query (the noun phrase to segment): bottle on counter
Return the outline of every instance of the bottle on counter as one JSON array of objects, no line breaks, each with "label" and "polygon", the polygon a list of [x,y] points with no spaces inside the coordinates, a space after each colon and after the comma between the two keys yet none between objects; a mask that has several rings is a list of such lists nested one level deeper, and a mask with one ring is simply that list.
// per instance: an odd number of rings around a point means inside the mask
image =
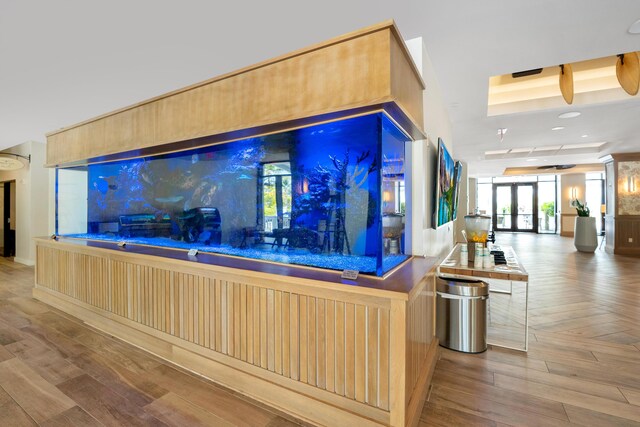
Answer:
[{"label": "bottle on counter", "polygon": [[490,252],[489,248],[484,248],[483,253],[483,268],[488,269],[492,268],[491,267]]},{"label": "bottle on counter", "polygon": [[461,246],[460,253],[460,265],[465,267],[468,266],[468,249],[466,244],[465,244]]}]

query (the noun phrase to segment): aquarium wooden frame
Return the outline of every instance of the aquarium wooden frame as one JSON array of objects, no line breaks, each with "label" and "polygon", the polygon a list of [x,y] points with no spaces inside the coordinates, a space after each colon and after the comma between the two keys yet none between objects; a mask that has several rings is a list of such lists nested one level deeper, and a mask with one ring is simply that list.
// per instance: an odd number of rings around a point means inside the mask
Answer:
[{"label": "aquarium wooden frame", "polygon": [[[343,280],[337,272],[206,254],[189,259],[185,251],[143,246],[56,238],[36,239],[36,268],[34,297],[75,316],[93,326],[174,363],[307,422],[319,425],[417,426],[438,354],[438,342],[435,336],[435,259],[414,257],[381,279],[361,275],[356,281]],[[47,134],[47,166],[60,168],[163,154],[281,132],[342,119],[383,112],[414,140],[424,139],[423,97],[424,83],[394,22],[390,20],[73,125]]]},{"label": "aquarium wooden frame", "polygon": [[393,21],[389,20],[240,70],[189,86],[47,134],[47,167],[58,167],[113,160],[126,153],[130,157],[182,150],[199,146],[285,131],[314,124],[383,110],[390,114],[413,139],[425,139],[422,96],[425,85]]},{"label": "aquarium wooden frame", "polygon": [[438,354],[438,342],[434,335],[434,288],[437,259],[414,257],[383,282],[362,277],[355,281],[341,280],[338,275],[289,266],[270,266],[258,271],[201,262],[180,251],[173,251],[172,257],[139,253],[139,247],[119,247],[115,244],[67,239],[37,238],[36,243],[36,268],[34,297],[77,317],[90,325],[146,350],[166,360],[313,424],[324,425],[415,425],[419,419]]}]

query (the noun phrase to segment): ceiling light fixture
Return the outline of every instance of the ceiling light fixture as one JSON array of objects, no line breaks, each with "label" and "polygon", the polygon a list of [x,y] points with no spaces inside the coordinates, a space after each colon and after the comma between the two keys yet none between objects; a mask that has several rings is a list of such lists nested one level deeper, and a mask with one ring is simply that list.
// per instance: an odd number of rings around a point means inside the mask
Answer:
[{"label": "ceiling light fixture", "polygon": [[559,87],[562,95],[564,99],[567,104],[572,104],[574,95],[574,91],[573,76],[572,68],[570,64],[563,64],[559,66],[560,70],[559,77]]},{"label": "ceiling light fixture", "polygon": [[568,112],[560,114],[558,117],[558,118],[563,119],[573,118],[577,117],[581,115],[581,113],[577,111],[571,111],[573,112]]},{"label": "ceiling light fixture", "polygon": [[526,159],[527,162],[537,161],[539,159],[533,158],[529,158],[531,159]]},{"label": "ceiling light fixture", "polygon": [[640,61],[636,52],[627,53],[618,55],[618,58],[616,64],[616,75],[619,83],[625,92],[634,97],[638,92],[639,88],[640,66]]},{"label": "ceiling light fixture", "polygon": [[629,27],[628,32],[631,34],[640,34],[640,19],[636,21]]},{"label": "ceiling light fixture", "polygon": [[581,135],[582,138],[586,138],[589,136],[586,134]]},{"label": "ceiling light fixture", "polygon": [[556,126],[558,127],[554,127],[550,130],[555,131],[562,130],[566,128],[562,126]]},{"label": "ceiling light fixture", "polygon": [[505,135],[508,129],[509,128],[499,128],[497,132],[497,134],[499,137],[500,138],[500,142],[502,143]]},{"label": "ceiling light fixture", "polygon": [[17,170],[22,168],[26,165],[18,158],[26,159],[29,164],[31,159],[31,155],[27,156],[12,153],[8,153],[0,152],[0,170],[7,171]]}]

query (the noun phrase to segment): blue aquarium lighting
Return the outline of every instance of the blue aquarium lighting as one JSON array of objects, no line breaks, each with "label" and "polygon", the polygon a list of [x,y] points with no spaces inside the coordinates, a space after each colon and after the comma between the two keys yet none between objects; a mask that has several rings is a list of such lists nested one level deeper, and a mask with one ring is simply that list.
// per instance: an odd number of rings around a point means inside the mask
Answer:
[{"label": "blue aquarium lighting", "polygon": [[338,270],[349,269],[380,276],[408,258],[404,253],[404,212],[405,206],[404,147],[407,136],[382,112],[270,135],[168,154],[58,170],[56,186],[57,206],[57,234],[77,238],[110,241],[125,240],[129,243],[200,251],[291,264]]}]

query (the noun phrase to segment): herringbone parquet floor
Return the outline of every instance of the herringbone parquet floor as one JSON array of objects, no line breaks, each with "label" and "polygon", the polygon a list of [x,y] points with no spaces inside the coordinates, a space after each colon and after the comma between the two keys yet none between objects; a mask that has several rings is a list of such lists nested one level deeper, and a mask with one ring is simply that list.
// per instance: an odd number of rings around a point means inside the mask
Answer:
[{"label": "herringbone parquet floor", "polygon": [[576,252],[571,239],[553,235],[499,234],[498,243],[512,245],[530,275],[529,304],[530,326],[530,350],[526,354],[494,347],[479,355],[470,355],[443,349],[434,374],[432,391],[422,413],[422,426],[515,425],[548,426],[564,425],[613,426],[640,425],[640,259],[607,254],[602,249],[590,254]]}]

